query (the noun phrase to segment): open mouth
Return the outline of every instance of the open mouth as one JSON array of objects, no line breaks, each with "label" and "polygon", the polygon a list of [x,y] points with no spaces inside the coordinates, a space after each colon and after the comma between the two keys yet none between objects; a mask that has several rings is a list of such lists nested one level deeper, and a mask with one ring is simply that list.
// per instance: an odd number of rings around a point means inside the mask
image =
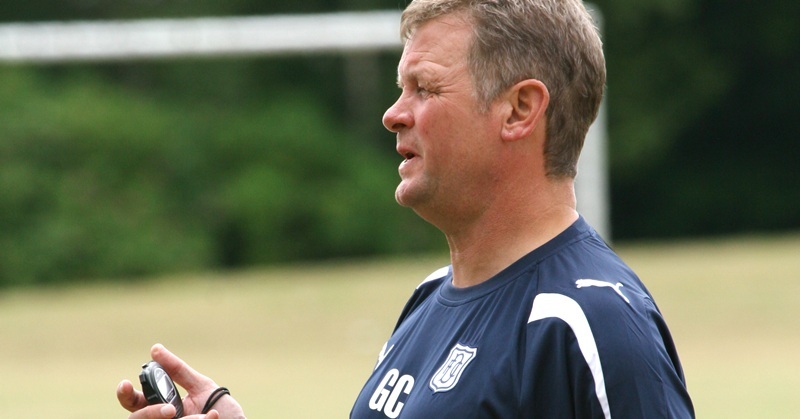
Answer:
[{"label": "open mouth", "polygon": [[411,146],[403,144],[400,144],[398,141],[397,150],[398,154],[404,158],[403,164],[407,163],[419,157],[419,156]]}]

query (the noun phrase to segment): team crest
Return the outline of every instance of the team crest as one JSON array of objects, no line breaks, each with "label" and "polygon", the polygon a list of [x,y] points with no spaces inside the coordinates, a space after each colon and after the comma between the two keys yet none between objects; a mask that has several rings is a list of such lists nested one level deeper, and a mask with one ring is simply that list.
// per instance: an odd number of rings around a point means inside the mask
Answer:
[{"label": "team crest", "polygon": [[445,392],[454,388],[457,384],[461,376],[468,365],[475,357],[478,349],[459,344],[456,344],[451,350],[447,358],[431,379],[429,385],[434,392]]}]

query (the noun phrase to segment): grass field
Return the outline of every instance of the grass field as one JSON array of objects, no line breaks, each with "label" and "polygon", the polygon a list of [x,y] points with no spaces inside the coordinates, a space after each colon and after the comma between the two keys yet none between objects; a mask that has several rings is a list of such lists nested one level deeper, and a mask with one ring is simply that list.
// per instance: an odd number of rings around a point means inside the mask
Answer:
[{"label": "grass field", "polygon": [[[4,291],[0,295],[0,418],[100,418],[127,417],[113,396],[117,383],[124,377],[135,381],[141,364],[148,359],[151,344],[161,342],[222,385],[228,386],[252,418],[324,418],[345,417],[409,293],[428,272],[447,263],[442,256],[277,268],[259,271],[158,278],[120,285],[77,285],[67,288]],[[699,418],[796,418],[800,391],[800,235],[711,241],[620,245],[618,251],[647,283],[667,318],[679,349]]]}]

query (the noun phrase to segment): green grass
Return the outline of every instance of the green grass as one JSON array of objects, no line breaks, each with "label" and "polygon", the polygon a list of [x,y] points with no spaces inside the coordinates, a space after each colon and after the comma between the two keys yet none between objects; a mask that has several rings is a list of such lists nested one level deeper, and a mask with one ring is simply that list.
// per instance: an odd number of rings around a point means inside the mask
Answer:
[{"label": "green grass", "polygon": [[[135,381],[153,343],[162,342],[200,370],[231,390],[252,418],[314,418],[345,417],[409,293],[426,274],[446,263],[446,258],[430,257],[312,265],[223,274],[205,273],[115,285],[77,285],[69,288],[13,290],[0,293],[0,403],[3,417],[113,418],[126,416],[114,398],[115,385],[124,377]],[[619,246],[618,252],[645,280],[667,318],[679,349],[699,418],[788,418],[796,414],[800,372],[800,236],[659,244],[629,243]]]}]

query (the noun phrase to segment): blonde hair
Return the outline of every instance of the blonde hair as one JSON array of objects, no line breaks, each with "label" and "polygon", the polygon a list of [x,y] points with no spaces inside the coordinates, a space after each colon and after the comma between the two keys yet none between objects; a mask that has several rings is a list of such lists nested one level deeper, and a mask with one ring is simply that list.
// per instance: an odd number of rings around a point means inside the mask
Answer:
[{"label": "blonde hair", "polygon": [[548,176],[574,178],[577,173],[577,162],[589,127],[596,117],[602,97],[606,78],[605,61],[597,28],[581,0],[414,0],[406,7],[401,20],[401,36],[404,41],[412,37],[415,30],[424,23],[444,15],[461,13],[473,27],[473,37],[467,59],[478,100],[487,108],[504,91],[520,81],[533,78],[541,81],[549,88],[550,102],[547,111],[547,138],[545,146],[546,168]]}]

